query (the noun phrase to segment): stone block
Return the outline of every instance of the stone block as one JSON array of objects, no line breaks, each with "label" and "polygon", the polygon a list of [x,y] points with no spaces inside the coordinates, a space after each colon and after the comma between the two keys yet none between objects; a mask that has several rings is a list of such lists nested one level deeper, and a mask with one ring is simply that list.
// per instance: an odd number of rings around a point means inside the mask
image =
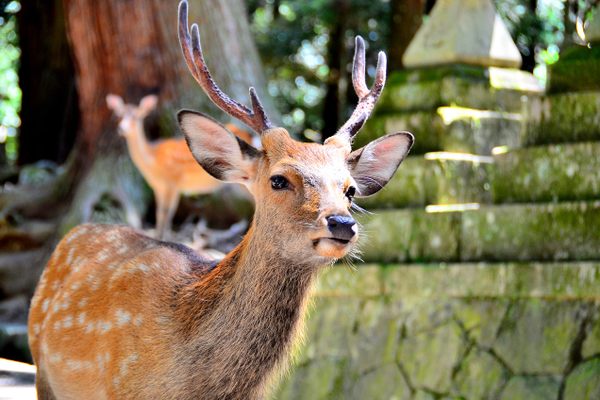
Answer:
[{"label": "stone block", "polygon": [[583,143],[550,145],[513,150],[507,153],[495,156],[495,164],[490,174],[493,200],[497,203],[584,200],[600,198],[600,142],[587,142]]},{"label": "stone block", "polygon": [[377,113],[381,112],[432,111],[439,107],[452,105],[485,110],[495,110],[513,112],[520,112],[523,105],[523,95],[537,97],[541,94],[542,90],[531,74],[516,69],[494,68],[487,68],[458,64],[454,65],[396,71],[392,72],[388,79],[377,109]]},{"label": "stone block", "polygon": [[578,365],[567,377],[565,387],[563,399],[568,400],[595,399],[600,399],[600,358],[595,358]]},{"label": "stone block", "polygon": [[512,371],[517,374],[539,374],[560,375],[568,364],[571,345],[577,337],[581,324],[581,305],[563,302],[536,300],[527,301],[516,301],[510,306],[499,329],[493,348],[498,356],[505,361]]},{"label": "stone block", "polygon": [[357,200],[359,205],[368,209],[381,209],[411,207],[423,207],[429,204],[484,203],[491,201],[491,195],[488,174],[490,173],[491,167],[486,158],[452,153],[430,153],[424,157],[420,156],[411,156],[405,160],[385,188],[373,196]]},{"label": "stone block", "polygon": [[433,330],[414,335],[409,335],[401,341],[398,353],[398,361],[406,372],[413,386],[420,389],[428,389],[437,392],[448,392],[451,387],[453,370],[458,364],[466,350],[466,346],[459,328],[456,324],[448,323],[437,327]]},{"label": "stone block", "polygon": [[600,91],[589,91],[587,92],[574,92],[550,95],[539,101],[532,101],[531,106],[527,109],[528,119],[525,142],[531,145],[572,142],[600,141]]},{"label": "stone block", "polygon": [[399,210],[389,211],[383,210],[375,214],[365,214],[358,216],[358,221],[364,225],[363,233],[361,241],[362,259],[368,262],[409,262],[438,260],[443,261],[452,261],[458,259],[458,235],[459,221],[456,213],[429,214],[422,210]]},{"label": "stone block", "polygon": [[431,151],[436,151],[441,149],[441,137],[447,129],[440,115],[434,110],[427,111],[378,113],[369,119],[362,130],[357,134],[354,147],[357,148],[365,145],[375,139],[388,134],[403,131],[409,131],[414,135],[415,141],[410,154],[421,154]]},{"label": "stone block", "polygon": [[510,380],[500,396],[500,400],[542,400],[555,399],[559,398],[559,394],[560,382],[556,379],[549,377],[545,377],[529,376],[525,377],[521,376],[515,376]]},{"label": "stone block", "polygon": [[411,390],[401,373],[397,365],[393,364],[387,364],[366,373],[358,378],[352,389],[342,398],[351,400],[380,399],[412,400]]},{"label": "stone block", "polygon": [[587,328],[585,341],[583,343],[582,349],[581,353],[583,358],[589,358],[600,354],[600,303],[594,311],[593,316]]},{"label": "stone block", "polygon": [[600,223],[600,202],[578,202],[551,204],[486,206],[474,211],[467,211],[462,214],[460,255],[462,260],[495,260],[500,261],[515,260],[600,260],[600,236],[597,229]]},{"label": "stone block", "polygon": [[508,373],[500,363],[493,356],[486,352],[473,348],[461,363],[455,378],[457,394],[466,399],[482,399],[497,398],[508,377]]}]

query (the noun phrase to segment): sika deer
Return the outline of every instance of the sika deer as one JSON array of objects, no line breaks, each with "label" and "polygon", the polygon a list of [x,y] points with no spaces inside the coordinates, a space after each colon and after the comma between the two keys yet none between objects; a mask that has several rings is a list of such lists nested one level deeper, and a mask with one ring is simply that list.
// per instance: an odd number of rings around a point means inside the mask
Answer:
[{"label": "sika deer", "polygon": [[[144,131],[143,122],[146,116],[156,107],[158,98],[154,95],[150,95],[143,97],[138,106],[131,104],[125,104],[121,97],[110,93],[106,99],[108,107],[119,117],[119,133],[126,138],[129,153],[134,163],[154,192],[156,203],[156,236],[161,240],[171,227],[171,221],[178,205],[180,194],[205,194],[213,192],[224,183],[210,176],[195,160],[183,138],[173,138],[160,140],[152,143],[147,141]],[[227,124],[226,128],[242,139],[253,141],[251,135],[232,124]]]},{"label": "sika deer", "polygon": [[388,182],[414,141],[409,133],[390,134],[352,152],[350,142],[370,114],[383,87],[385,78],[385,55],[380,53],[375,81],[370,91],[364,81],[364,43],[357,37],[352,80],[360,102],[347,123],[323,145],[294,141],[285,129],[273,127],[265,114],[254,91],[251,87],[252,110],[221,93],[203,61],[197,25],[192,26],[191,39],[187,26],[187,1],[181,1],[179,35],[183,52],[191,73],[215,104],[261,133],[262,151],[228,133],[224,128],[206,116],[190,111],[179,112],[179,120],[196,160],[216,179],[245,184],[257,200],[253,222],[243,241],[219,263],[212,264],[179,245],[153,240],[125,227],[86,225],[74,229],[61,241],[49,262],[32,301],[29,325],[31,351],[38,367],[37,388],[41,398],[87,399],[262,399],[269,383],[285,366],[289,349],[300,328],[309,289],[320,267],[346,255],[358,239],[357,225],[349,213],[353,197],[373,195]]}]

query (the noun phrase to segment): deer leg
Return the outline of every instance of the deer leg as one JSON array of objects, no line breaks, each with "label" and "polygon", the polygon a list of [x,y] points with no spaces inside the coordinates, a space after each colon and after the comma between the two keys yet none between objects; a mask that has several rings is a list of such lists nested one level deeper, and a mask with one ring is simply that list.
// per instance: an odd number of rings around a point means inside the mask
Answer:
[{"label": "deer leg", "polygon": [[173,216],[177,208],[179,199],[179,193],[175,190],[170,190],[161,195],[156,197],[157,207],[157,239],[163,239],[166,232],[171,230],[171,224]]},{"label": "deer leg", "polygon": [[42,375],[41,371],[38,370],[38,372],[36,375],[35,382],[37,394],[37,398],[40,400],[55,400],[56,398],[53,393],[49,385],[46,380]]}]

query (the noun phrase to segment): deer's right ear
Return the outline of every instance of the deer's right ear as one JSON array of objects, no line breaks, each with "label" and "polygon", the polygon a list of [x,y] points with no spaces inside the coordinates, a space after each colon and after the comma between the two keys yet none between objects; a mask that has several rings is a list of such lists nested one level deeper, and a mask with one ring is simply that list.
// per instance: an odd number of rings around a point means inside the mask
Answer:
[{"label": "deer's right ear", "polygon": [[106,101],[108,108],[112,110],[117,113],[121,112],[122,111],[124,107],[124,103],[123,99],[119,96],[114,94],[108,94],[106,97]]},{"label": "deer's right ear", "polygon": [[183,110],[178,113],[179,125],[184,133],[189,147],[196,160],[208,173],[217,179],[229,182],[248,183],[254,180],[256,173],[256,163],[260,155],[259,151],[230,132],[222,125],[208,116],[193,111]]}]

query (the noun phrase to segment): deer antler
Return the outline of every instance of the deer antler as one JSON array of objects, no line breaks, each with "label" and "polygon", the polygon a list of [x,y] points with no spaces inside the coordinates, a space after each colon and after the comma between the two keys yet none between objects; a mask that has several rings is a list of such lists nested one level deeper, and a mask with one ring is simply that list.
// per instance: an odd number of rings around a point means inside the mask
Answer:
[{"label": "deer antler", "polygon": [[262,106],[254,88],[250,86],[249,90],[252,106],[252,110],[228,96],[221,90],[213,79],[205,62],[203,57],[198,26],[196,23],[191,26],[191,36],[188,27],[188,5],[187,0],[181,0],[179,7],[179,14],[178,31],[181,48],[188,67],[190,71],[203,90],[209,97],[215,105],[231,116],[243,122],[257,132],[260,133],[273,127]]},{"label": "deer antler", "polygon": [[384,52],[379,52],[375,78],[373,85],[371,89],[367,87],[365,79],[365,46],[362,37],[356,35],[355,42],[355,52],[353,62],[352,80],[354,89],[359,99],[357,106],[348,120],[338,131],[335,135],[325,141],[325,144],[332,142],[340,142],[344,145],[351,145],[352,139],[361,128],[369,117],[385,85],[386,73],[386,56]]}]

